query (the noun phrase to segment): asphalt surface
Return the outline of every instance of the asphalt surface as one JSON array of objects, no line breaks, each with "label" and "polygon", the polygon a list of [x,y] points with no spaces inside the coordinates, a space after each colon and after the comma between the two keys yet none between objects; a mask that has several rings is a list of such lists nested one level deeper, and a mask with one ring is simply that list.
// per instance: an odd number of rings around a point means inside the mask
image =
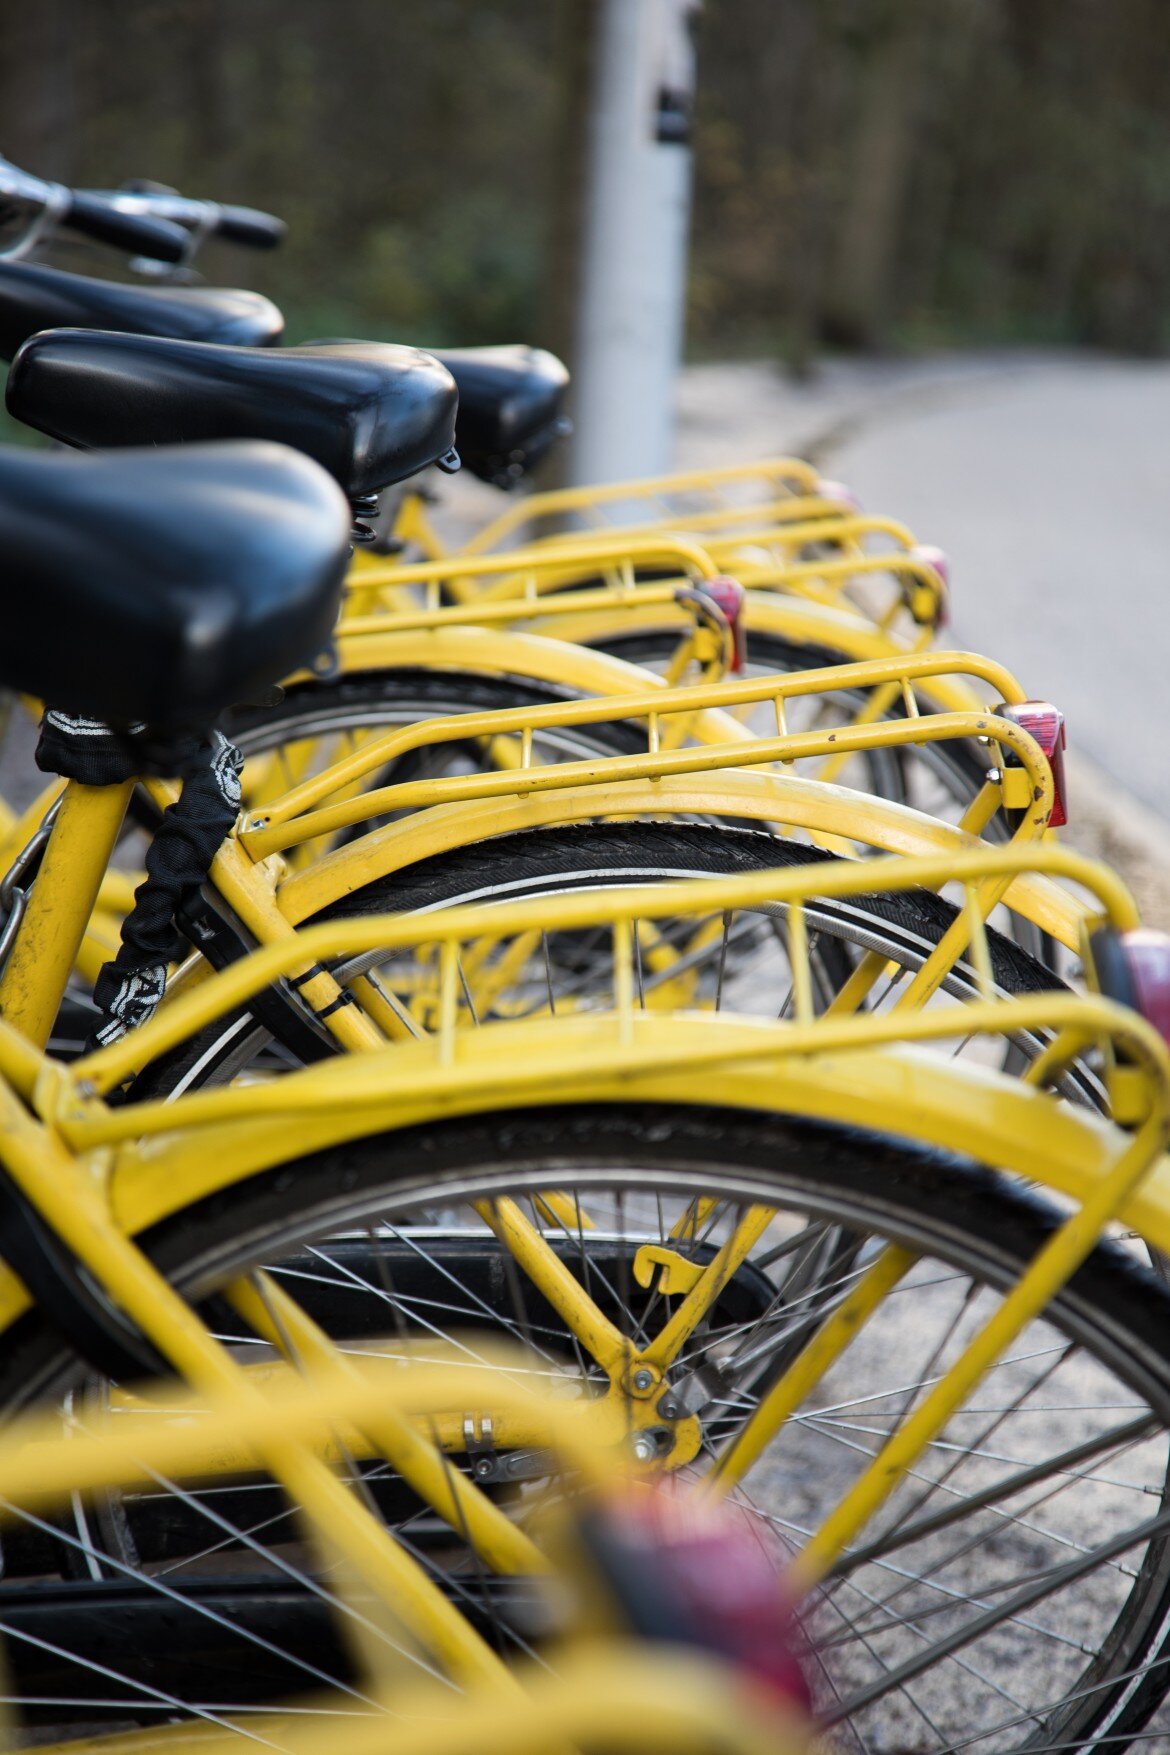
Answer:
[{"label": "asphalt surface", "polygon": [[1170,693],[1165,684],[1170,655],[1170,365],[1081,355],[1025,353],[954,357],[924,362],[831,363],[805,384],[768,365],[701,366],[687,371],[679,388],[679,463],[723,462],[790,451],[814,455],[827,474],[847,480],[870,510],[886,512],[909,523],[922,540],[942,545],[952,559],[953,642],[989,652],[1015,670],[1032,696],[1052,698],[1067,714],[1071,744],[1160,816],[1170,816]]}]

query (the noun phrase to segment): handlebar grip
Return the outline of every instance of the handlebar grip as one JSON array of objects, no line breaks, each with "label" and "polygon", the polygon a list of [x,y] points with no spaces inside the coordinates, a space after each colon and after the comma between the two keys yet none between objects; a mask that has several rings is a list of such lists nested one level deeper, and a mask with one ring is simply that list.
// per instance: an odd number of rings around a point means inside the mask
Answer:
[{"label": "handlebar grip", "polygon": [[235,244],[258,249],[272,249],[281,244],[285,237],[287,229],[285,222],[275,216],[259,210],[241,206],[217,204],[218,214],[215,229],[220,238]]},{"label": "handlebar grip", "polygon": [[185,228],[169,221],[122,211],[111,201],[93,193],[72,192],[67,212],[63,214],[60,223],[74,231],[123,251],[169,263],[178,263],[184,260],[189,240]]}]

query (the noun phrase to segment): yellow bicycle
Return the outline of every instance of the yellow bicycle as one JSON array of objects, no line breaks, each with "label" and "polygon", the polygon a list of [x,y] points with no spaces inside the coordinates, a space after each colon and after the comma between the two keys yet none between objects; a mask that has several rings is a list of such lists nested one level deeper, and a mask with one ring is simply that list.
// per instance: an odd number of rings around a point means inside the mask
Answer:
[{"label": "yellow bicycle", "polygon": [[[472,1325],[525,1343],[596,1442],[686,1492],[725,1497],[757,1535],[813,1641],[816,1723],[840,1745],[1023,1748],[1136,1729],[1161,1694],[1168,1592],[1166,1485],[1170,1382],[1163,1294],[1121,1231],[1165,1251],[1170,1221],[1161,1157],[1170,1124],[1170,1061],[1160,1037],[1133,1012],[1102,996],[1007,992],[996,976],[987,911],[1014,891],[1057,899],[1079,885],[1086,951],[1110,991],[1118,960],[1148,993],[1154,946],[1133,939],[1133,902],[1110,874],[1042,841],[1053,777],[1035,743],[1007,718],[987,716],[984,729],[1018,756],[1033,797],[1014,847],[986,848],[939,824],[934,857],[794,865],[720,877],[322,922],[284,935],[173,995],[150,1021],[65,1066],[47,1057],[8,1015],[13,970],[67,968],[131,784],[68,787],[6,977],[0,1043],[0,1157],[7,1242],[21,1273],[0,1275],[0,1396],[9,1410],[36,1396],[68,1410],[86,1377],[116,1416],[143,1414],[133,1384],[164,1361],[198,1393],[223,1395],[242,1431],[229,1436],[223,1492],[156,1480],[7,1546],[0,1623],[41,1579],[70,1613],[77,1558],[112,1627],[117,1582],[155,1574],[195,1597],[240,1581],[230,1629],[260,1633],[283,1592],[293,1653],[318,1650],[313,1589],[286,1592],[291,1503],[316,1518],[365,1589],[392,1600],[414,1646],[454,1682],[504,1684],[508,1658],[532,1641],[524,1609],[543,1557],[535,1510],[562,1497],[542,1416],[494,1393],[489,1357],[462,1343],[466,1374],[417,1427],[381,1410],[375,1428],[344,1433],[344,1483],[315,1452],[264,1429],[267,1384],[308,1361],[359,1374],[371,1355],[412,1363]],[[162,701],[149,666],[160,604],[201,648],[203,699],[295,664],[335,605],[348,514],[319,472],[285,453],[214,450],[119,460],[5,459],[7,552],[18,583],[39,567],[45,627],[130,581],[142,587],[90,709],[152,711],[152,749],[192,710],[181,690]],[[433,1023],[303,1069],[121,1102],[125,1081],[209,1027],[223,1029],[283,980],[302,993],[368,956],[436,969]],[[939,889],[959,885],[959,909],[919,972],[936,1005],[818,1008],[810,949],[818,910]],[[656,931],[738,918],[783,919],[793,980],[785,1016],[703,1002],[659,1013],[647,1000],[645,965]],[[483,1018],[467,999],[474,949],[504,940],[551,952],[583,932],[609,941],[586,1006]],[[264,515],[297,529],[248,638],[232,616],[258,612],[240,521]],[[954,1040],[1037,1043],[1018,1070],[928,1052]],[[163,532],[187,559],[181,587],[144,578]],[[1099,1069],[1108,1114],[1058,1094],[1084,1064]],[[634,787],[669,789],[674,752],[647,752]],[[553,768],[521,781],[521,793],[568,793]],[[82,527],[92,570],[82,586],[66,532]],[[948,997],[945,977],[966,955],[974,993]],[[198,1718],[205,1696],[172,1688],[173,1711]],[[213,641],[198,610],[213,585],[222,611]],[[28,681],[14,641],[5,680]],[[71,1652],[53,1636],[55,1675]]]}]

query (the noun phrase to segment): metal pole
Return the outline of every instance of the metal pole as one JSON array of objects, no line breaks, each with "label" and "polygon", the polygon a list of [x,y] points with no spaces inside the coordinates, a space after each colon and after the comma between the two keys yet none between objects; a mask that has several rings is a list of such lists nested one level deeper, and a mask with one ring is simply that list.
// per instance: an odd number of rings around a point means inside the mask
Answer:
[{"label": "metal pole", "polygon": [[634,477],[668,470],[672,465],[675,379],[682,351],[691,171],[691,109],[695,67],[689,27],[700,0],[602,0],[589,150],[575,368],[574,422],[571,478],[577,484]]}]

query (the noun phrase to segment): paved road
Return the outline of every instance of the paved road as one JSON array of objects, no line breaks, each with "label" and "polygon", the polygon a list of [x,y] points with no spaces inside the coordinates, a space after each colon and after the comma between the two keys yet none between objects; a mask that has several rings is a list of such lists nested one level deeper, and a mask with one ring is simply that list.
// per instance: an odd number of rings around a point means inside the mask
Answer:
[{"label": "paved road", "polygon": [[1030,352],[915,363],[831,364],[809,385],[794,386],[775,368],[757,365],[702,366],[686,372],[680,390],[680,462],[713,462],[814,447],[826,473],[848,480],[868,508],[900,517],[953,558],[954,642],[988,651],[1014,668],[1032,695],[1052,697],[1067,713],[1072,741],[1161,815],[1170,819],[1170,688],[1170,364]]},{"label": "paved road", "polygon": [[[679,462],[689,466],[792,451],[815,455],[826,474],[847,480],[869,509],[889,512],[947,550],[952,561],[954,643],[985,650],[1014,667],[1031,694],[1052,697],[1068,714],[1071,739],[1161,818],[1170,820],[1170,692],[1164,683],[1170,663],[1170,366],[1032,353],[914,363],[833,363],[808,385],[794,385],[773,368],[757,365],[703,366],[687,371],[680,386]],[[1114,859],[1137,886],[1146,916],[1170,928],[1170,838],[1144,814],[1115,808],[1120,794],[1096,785],[1086,813],[1073,793],[1077,842]],[[1170,1753],[1170,1710],[1163,1707],[1141,1747]],[[1083,1613],[1088,1597],[1081,1588],[1064,1603],[1065,1616]],[[940,1692],[956,1681],[939,1674]]]}]

